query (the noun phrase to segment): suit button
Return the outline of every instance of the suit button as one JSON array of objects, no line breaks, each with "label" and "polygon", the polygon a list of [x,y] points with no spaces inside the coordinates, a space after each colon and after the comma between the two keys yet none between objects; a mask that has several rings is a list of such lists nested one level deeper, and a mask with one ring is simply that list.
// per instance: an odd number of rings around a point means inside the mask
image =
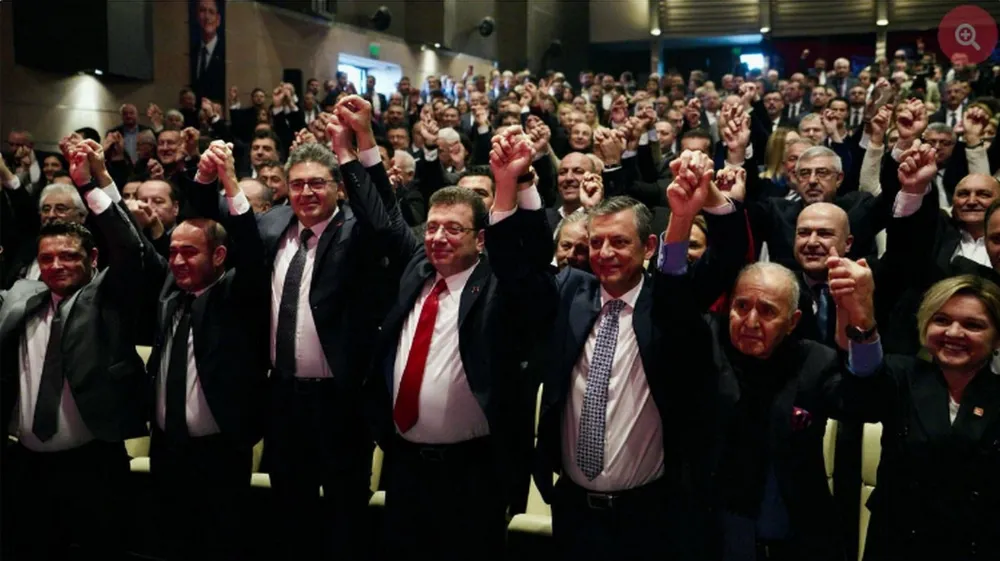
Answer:
[{"label": "suit button", "polygon": [[978,500],[980,496],[980,493],[977,491],[972,491],[971,496],[971,500],[974,501]]},{"label": "suit button", "polygon": [[900,437],[904,438],[908,436],[908,426],[904,426],[900,429],[899,433]]},{"label": "suit button", "polygon": [[974,555],[978,554],[977,553],[977,543],[973,541],[973,542],[970,543],[970,553]]}]

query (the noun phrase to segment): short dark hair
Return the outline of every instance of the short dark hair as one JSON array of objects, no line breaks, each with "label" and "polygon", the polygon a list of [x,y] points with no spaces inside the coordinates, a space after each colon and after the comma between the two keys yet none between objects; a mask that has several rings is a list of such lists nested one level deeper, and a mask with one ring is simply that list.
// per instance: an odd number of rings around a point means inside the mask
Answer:
[{"label": "short dark hair", "polygon": [[281,146],[281,142],[278,136],[270,129],[259,129],[254,131],[253,140],[262,139],[271,139],[274,143],[277,151],[280,152],[282,147]]},{"label": "short dark hair", "polygon": [[284,166],[279,161],[275,160],[265,160],[257,169],[269,168],[273,168],[275,167],[280,169],[284,176]]},{"label": "short dark hair", "polygon": [[691,138],[707,140],[709,148],[709,155],[714,157],[714,150],[715,148],[713,139],[710,133],[705,128],[695,128],[697,129],[692,129],[686,132],[681,136],[681,140]]},{"label": "short dark hair", "polygon": [[488,177],[490,180],[490,191],[495,194],[495,180],[490,166],[486,165],[472,165],[474,166],[469,166],[459,175],[458,182],[467,177]]},{"label": "short dark hair", "polygon": [[850,103],[849,102],[846,98],[839,96],[832,98],[828,103],[828,107],[834,102],[842,102],[849,107],[850,107]]},{"label": "short dark hair", "polygon": [[635,222],[640,242],[645,244],[645,240],[652,234],[652,214],[646,205],[629,196],[615,196],[608,199],[603,200],[590,211],[590,217],[611,215],[630,210],[634,210]]},{"label": "short dark hair", "polygon": [[[404,125],[391,125],[386,128],[386,139],[390,131],[397,130],[404,130],[407,134],[408,137],[410,137],[410,132],[409,128]],[[389,106],[396,105],[402,108],[399,104],[393,104]]]},{"label": "short dark hair", "polygon": [[440,189],[431,195],[429,202],[429,208],[438,205],[448,206],[453,205],[464,205],[469,206],[473,214],[473,226],[477,231],[486,228],[488,212],[481,197],[471,191],[457,186],[451,186]]},{"label": "short dark hair", "polygon": [[54,180],[57,178],[65,177],[69,177],[71,178],[70,174],[64,169],[54,171],[52,179]]},{"label": "short dark hair", "polygon": [[94,236],[86,227],[81,224],[66,221],[57,220],[42,224],[38,234],[36,245],[44,238],[58,236],[64,236],[73,237],[79,240],[81,245],[87,256],[90,256],[96,247]]},{"label": "short dark hair", "polygon": [[251,97],[258,91],[266,95],[266,92],[262,89],[258,87],[259,88],[254,88],[251,92]]},{"label": "short dark hair", "polygon": [[[174,182],[166,178],[160,179],[154,179],[147,177],[143,180],[143,184],[144,183],[152,181],[157,181],[162,182],[168,185],[169,189],[169,194],[171,201],[180,204],[181,198],[181,191],[174,183]],[[137,191],[138,194],[138,188]]]},{"label": "short dark hair", "polygon": [[83,127],[73,131],[81,135],[84,139],[93,140],[99,144],[101,143],[101,139],[100,135],[97,130],[91,127]]},{"label": "short dark hair", "polygon": [[188,93],[194,93],[193,89],[189,87],[182,87],[179,93],[179,96],[182,96]]}]

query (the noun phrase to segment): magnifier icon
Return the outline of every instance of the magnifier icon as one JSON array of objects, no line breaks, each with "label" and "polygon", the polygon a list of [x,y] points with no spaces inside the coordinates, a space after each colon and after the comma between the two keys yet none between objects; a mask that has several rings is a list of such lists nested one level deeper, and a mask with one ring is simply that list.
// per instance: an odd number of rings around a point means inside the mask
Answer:
[{"label": "magnifier icon", "polygon": [[981,49],[980,45],[976,42],[976,29],[970,24],[964,23],[956,27],[955,34],[956,42],[961,46],[972,46],[976,51],[980,51]]}]

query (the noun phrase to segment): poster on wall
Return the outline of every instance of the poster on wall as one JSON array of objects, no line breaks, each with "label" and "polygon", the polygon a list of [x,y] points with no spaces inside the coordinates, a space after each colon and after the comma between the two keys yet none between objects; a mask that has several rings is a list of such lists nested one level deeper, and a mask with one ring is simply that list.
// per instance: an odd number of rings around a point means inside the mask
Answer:
[{"label": "poster on wall", "polygon": [[198,98],[207,97],[221,104],[225,99],[225,0],[189,0],[190,44],[190,83]]}]

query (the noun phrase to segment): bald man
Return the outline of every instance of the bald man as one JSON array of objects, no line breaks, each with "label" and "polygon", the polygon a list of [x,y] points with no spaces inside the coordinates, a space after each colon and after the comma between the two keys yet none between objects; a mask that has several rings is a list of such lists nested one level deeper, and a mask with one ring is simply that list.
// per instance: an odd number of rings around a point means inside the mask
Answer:
[{"label": "bald man", "polygon": [[802,270],[797,279],[801,294],[798,304],[803,316],[796,330],[799,336],[833,347],[837,346],[835,329],[836,317],[834,305],[827,283],[827,259],[833,255],[842,256],[847,255],[853,242],[847,213],[837,205],[825,202],[818,202],[805,207],[797,218],[794,242],[795,258]]}]

